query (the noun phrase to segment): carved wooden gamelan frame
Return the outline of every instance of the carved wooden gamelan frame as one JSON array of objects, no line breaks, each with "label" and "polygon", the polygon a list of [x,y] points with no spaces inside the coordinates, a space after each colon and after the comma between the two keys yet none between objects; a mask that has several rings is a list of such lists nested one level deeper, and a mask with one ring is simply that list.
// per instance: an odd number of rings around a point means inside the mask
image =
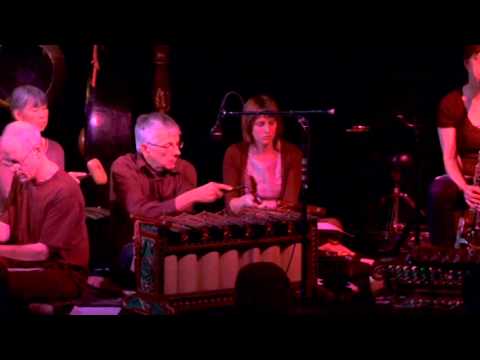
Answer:
[{"label": "carved wooden gamelan frame", "polygon": [[[161,302],[167,303],[174,308],[176,312],[214,308],[232,305],[234,300],[234,289],[228,289],[204,291],[167,295],[163,294],[164,284],[164,261],[166,257],[171,255],[180,256],[189,254],[202,255],[213,251],[224,252],[231,250],[246,250],[254,248],[264,249],[273,246],[285,246],[302,243],[303,239],[302,234],[296,233],[286,236],[267,236],[255,239],[251,238],[189,242],[190,241],[174,242],[168,238],[169,231],[167,224],[146,219],[135,218],[135,233],[134,237],[135,249],[135,269],[138,295],[150,299],[154,298]],[[291,283],[298,298],[302,297],[302,289],[305,289],[304,299],[311,300],[316,284],[316,276],[318,265],[318,249],[320,241],[316,221],[311,220],[308,227],[308,239],[307,246],[303,246],[302,262],[306,262],[305,272],[301,281]]]}]

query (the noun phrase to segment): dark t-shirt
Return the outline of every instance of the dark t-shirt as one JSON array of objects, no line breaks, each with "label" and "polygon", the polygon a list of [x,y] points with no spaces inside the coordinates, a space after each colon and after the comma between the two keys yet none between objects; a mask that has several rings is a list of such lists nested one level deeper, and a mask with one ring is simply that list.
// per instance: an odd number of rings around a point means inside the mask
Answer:
[{"label": "dark t-shirt", "polygon": [[449,93],[441,100],[438,111],[437,118],[437,128],[456,128],[457,132],[457,137],[456,141],[457,147],[457,152],[462,160],[464,176],[472,176],[478,159],[478,152],[480,149],[480,128],[474,126],[468,118],[468,114],[462,98],[462,90],[458,89]]},{"label": "dark t-shirt", "polygon": [[[0,162],[0,212],[3,211],[4,206],[7,199],[8,195],[12,182],[13,178],[13,174],[12,170],[8,168]],[[63,147],[57,142],[51,139],[47,139],[46,154],[47,158],[52,161],[59,166],[60,169],[64,170],[65,159]]]},{"label": "dark t-shirt", "polygon": [[[23,183],[14,178],[5,211],[0,219],[11,226],[11,237],[8,244],[29,244],[41,242],[49,248],[49,256],[48,263],[63,263],[87,269],[89,259],[89,247],[87,230],[85,220],[85,204],[80,188],[70,175],[59,169],[49,180],[38,184],[32,181]],[[43,263],[27,263],[33,266]]]}]

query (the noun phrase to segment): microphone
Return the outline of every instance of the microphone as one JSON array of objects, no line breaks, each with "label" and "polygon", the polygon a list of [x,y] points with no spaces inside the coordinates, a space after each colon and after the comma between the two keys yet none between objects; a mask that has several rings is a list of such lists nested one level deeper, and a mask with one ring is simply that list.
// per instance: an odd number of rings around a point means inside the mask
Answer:
[{"label": "microphone", "polygon": [[221,141],[223,138],[223,131],[221,123],[221,119],[222,121],[224,114],[223,116],[224,111],[223,110],[225,101],[222,101],[222,104],[218,114],[217,117],[216,121],[210,132],[212,139],[216,141]]},{"label": "microphone", "polygon": [[210,132],[212,139],[216,141],[221,141],[223,138],[222,120],[226,115],[225,107],[228,97],[232,95],[236,95],[241,101],[243,107],[244,102],[243,98],[241,96],[238,92],[233,91],[229,91],[223,98],[220,106],[216,121]]},{"label": "microphone", "polygon": [[220,118],[218,118],[217,121],[210,131],[210,135],[211,135],[213,140],[217,141],[221,141],[223,138],[223,132],[222,125],[220,125]]}]

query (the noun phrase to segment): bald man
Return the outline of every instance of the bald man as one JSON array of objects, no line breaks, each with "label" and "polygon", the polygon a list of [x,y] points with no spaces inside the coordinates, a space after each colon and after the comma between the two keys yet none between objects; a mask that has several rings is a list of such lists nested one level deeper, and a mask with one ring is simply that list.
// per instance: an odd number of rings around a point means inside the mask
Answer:
[{"label": "bald man", "polygon": [[0,218],[0,287],[7,290],[8,297],[22,302],[66,300],[79,296],[85,280],[88,266],[89,251],[87,231],[85,221],[85,206],[83,196],[76,182],[55,163],[48,159],[39,129],[27,122],[13,122],[6,127],[0,140],[0,158],[3,165],[11,169],[14,174],[14,178],[4,212]]}]

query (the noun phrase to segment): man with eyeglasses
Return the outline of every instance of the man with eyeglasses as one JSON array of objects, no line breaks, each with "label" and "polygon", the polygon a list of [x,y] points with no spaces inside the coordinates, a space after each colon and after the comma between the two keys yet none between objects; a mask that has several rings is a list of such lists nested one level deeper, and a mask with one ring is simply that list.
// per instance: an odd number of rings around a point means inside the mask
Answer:
[{"label": "man with eyeglasses", "polygon": [[75,181],[55,163],[47,157],[39,129],[33,125],[26,122],[15,121],[6,126],[0,141],[0,158],[3,164],[15,174],[4,211],[0,218],[0,312],[5,310],[5,305],[10,298],[19,303],[38,302],[47,302],[72,299],[80,295],[85,282],[89,258],[89,248],[87,231],[85,221],[85,206],[82,193]]},{"label": "man with eyeglasses", "polygon": [[197,187],[197,176],[196,171],[192,164],[180,158],[182,145],[181,138],[181,131],[176,121],[164,113],[152,113],[139,116],[135,128],[136,153],[123,155],[112,164],[111,171],[111,184],[110,199],[112,204],[113,236],[117,252],[121,252],[121,263],[123,268],[129,268],[133,254],[132,237],[133,233],[130,215],[134,215],[149,218],[154,218],[164,215],[174,215],[178,213],[192,210],[194,205],[198,203],[211,203],[221,198],[225,191],[231,190],[232,186],[213,182]]}]

